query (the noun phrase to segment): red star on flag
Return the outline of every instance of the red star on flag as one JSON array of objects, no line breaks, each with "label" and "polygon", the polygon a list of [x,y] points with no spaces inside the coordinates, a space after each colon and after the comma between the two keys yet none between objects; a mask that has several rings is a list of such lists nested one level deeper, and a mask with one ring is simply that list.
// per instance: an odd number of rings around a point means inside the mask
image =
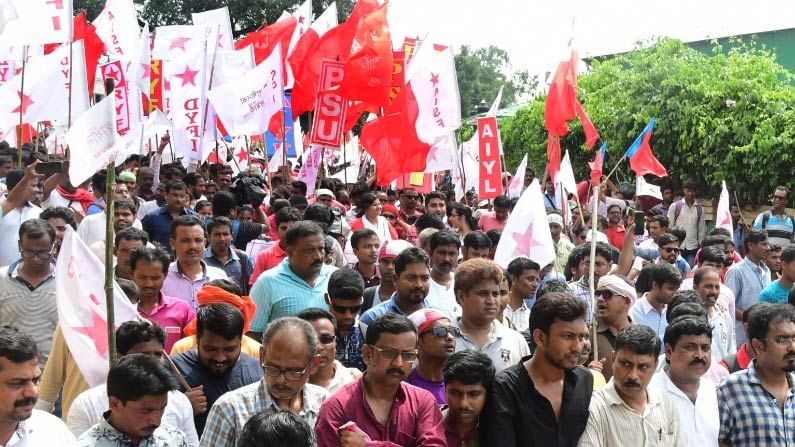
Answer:
[{"label": "red star on flag", "polygon": [[186,51],[185,45],[188,41],[192,40],[190,39],[192,38],[179,36],[171,40],[169,47],[169,50],[178,48],[184,51]]},{"label": "red star on flag", "polygon": [[20,99],[20,105],[15,108],[11,113],[20,113],[24,114],[27,113],[27,110],[34,102],[29,95],[24,95],[21,91],[17,91]]},{"label": "red star on flag", "polygon": [[439,77],[440,75],[437,73],[431,73],[431,81],[433,85],[436,85],[440,82]]},{"label": "red star on flag", "polygon": [[112,78],[116,81],[118,82],[120,80],[119,77],[120,72],[116,69],[114,65],[109,65],[105,73],[106,76]]},{"label": "red star on flag", "polygon": [[516,245],[512,254],[512,256],[528,256],[532,247],[541,246],[533,237],[533,225],[531,222],[524,233],[513,233],[512,237]]},{"label": "red star on flag", "polygon": [[92,321],[91,326],[85,327],[73,327],[74,330],[87,336],[93,341],[99,355],[104,356],[108,353],[107,321],[100,316],[97,312],[92,309],[91,312]]},{"label": "red star on flag", "polygon": [[176,74],[175,77],[181,78],[182,82],[181,86],[184,86],[189,83],[192,85],[196,86],[195,77],[199,70],[192,71],[188,65],[186,65],[184,70],[181,74]]},{"label": "red star on flag", "polygon": [[141,79],[144,79],[151,76],[151,65],[147,63],[140,63],[140,64],[142,68]]},{"label": "red star on flag", "polygon": [[242,163],[244,160],[248,160],[248,153],[245,148],[241,148],[235,155],[238,159],[238,163]]}]

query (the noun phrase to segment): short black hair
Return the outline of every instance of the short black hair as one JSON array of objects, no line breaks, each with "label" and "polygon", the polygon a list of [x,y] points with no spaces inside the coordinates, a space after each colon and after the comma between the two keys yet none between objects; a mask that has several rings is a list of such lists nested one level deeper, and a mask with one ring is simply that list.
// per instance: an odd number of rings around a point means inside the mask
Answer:
[{"label": "short black hair", "polygon": [[198,200],[195,205],[194,207],[194,211],[198,213],[200,210],[208,206],[212,207],[212,203],[208,200]]},{"label": "short black hair", "polygon": [[314,446],[314,431],[303,418],[292,412],[284,410],[267,409],[254,415],[245,423],[239,439],[240,447],[280,446],[301,447],[309,447]]},{"label": "short black hair", "polygon": [[0,327],[0,357],[8,359],[13,363],[21,363],[39,358],[39,352],[35,340],[28,334],[20,330],[14,326],[4,325]]},{"label": "short black hair", "polygon": [[288,202],[287,206],[280,209],[275,213],[275,217],[276,227],[277,227],[283,223],[290,222],[297,222],[301,220],[301,216],[298,210],[290,207]]},{"label": "short black hair", "polygon": [[552,324],[557,320],[571,322],[581,318],[585,321],[587,310],[586,304],[580,299],[575,297],[569,293],[552,292],[539,297],[533,307],[533,311],[530,313],[528,330],[532,333],[537,329],[548,335]]},{"label": "short black hair", "polygon": [[213,195],[212,202],[212,212],[214,216],[230,217],[232,210],[237,210],[238,202],[236,196],[231,192],[224,190],[220,190]]},{"label": "short black hair", "polygon": [[301,194],[306,195],[307,193],[308,188],[306,183],[300,180],[295,180],[291,182],[291,187],[297,189],[301,191]]},{"label": "short black hair", "polygon": [[199,307],[196,313],[196,336],[199,340],[204,334],[206,330],[220,336],[226,340],[232,340],[236,338],[242,338],[244,329],[244,317],[242,312],[236,307],[227,303],[215,303]]},{"label": "short black hair", "polygon": [[296,314],[296,317],[302,319],[311,323],[311,322],[323,319],[329,320],[335,328],[337,324],[336,319],[330,312],[321,308],[315,307],[305,309]]},{"label": "short black hair", "polygon": [[140,229],[133,227],[128,227],[116,233],[114,240],[114,245],[118,246],[120,241],[124,240],[127,241],[141,241],[146,246],[149,242],[149,238],[148,233]]},{"label": "short black hair", "polygon": [[440,217],[435,214],[431,213],[426,213],[419,216],[415,221],[414,225],[418,234],[423,230],[427,228],[435,228],[439,230],[444,230],[446,227],[444,223]]},{"label": "short black hair", "polygon": [[693,285],[696,286],[700,285],[704,279],[708,274],[716,274],[720,279],[720,272],[713,267],[710,266],[698,267],[694,272],[693,279]]},{"label": "short black hair", "polygon": [[682,284],[682,277],[678,269],[674,265],[667,263],[653,263],[646,266],[641,270],[647,270],[649,275],[649,284],[650,286],[655,283],[662,288],[662,285],[666,283],[678,286]]},{"label": "short black hair", "polygon": [[664,343],[674,348],[682,336],[691,335],[696,336],[703,335],[707,335],[711,341],[712,337],[712,329],[705,318],[690,316],[683,316],[676,319],[668,324],[665,330],[664,337]]},{"label": "short black hair", "polygon": [[506,209],[510,208],[511,204],[511,200],[506,196],[505,195],[501,195],[494,198],[493,202],[493,206],[496,208]]},{"label": "short black hair", "polygon": [[206,237],[207,233],[202,221],[198,217],[194,215],[183,215],[178,217],[171,222],[170,229],[170,238],[175,240],[177,231],[178,227],[192,227],[197,226],[201,228],[205,237]]},{"label": "short black hair", "polygon": [[183,176],[182,181],[188,186],[195,187],[199,180],[200,179],[207,180],[203,175],[196,172],[190,172]]},{"label": "short black hair", "polygon": [[172,180],[168,182],[167,182],[165,186],[165,192],[168,193],[173,189],[174,190],[182,190],[187,191],[187,187],[185,183],[183,181],[179,180]]},{"label": "short black hair", "polygon": [[119,198],[119,199],[114,200],[114,209],[119,208],[127,208],[132,214],[136,214],[138,210],[138,206],[137,203],[130,199]]},{"label": "short black hair", "polygon": [[660,353],[661,345],[660,337],[649,327],[641,324],[632,324],[618,331],[615,341],[614,353],[625,347],[637,355],[651,355],[656,360]]},{"label": "short black hair", "polygon": [[555,292],[562,293],[570,293],[570,289],[571,290],[565,282],[558,280],[555,279],[546,281],[539,285],[536,292],[536,296],[539,297],[546,295],[546,294]]},{"label": "short black hair", "polygon": [[55,228],[47,221],[39,218],[33,218],[23,221],[19,228],[19,239],[20,244],[24,236],[32,240],[38,240],[45,236],[48,236],[51,243],[54,243],[56,236]]},{"label": "short black hair", "polygon": [[396,334],[401,334],[409,332],[417,333],[416,326],[406,316],[402,315],[388,313],[372,322],[367,328],[365,339],[365,343],[374,346],[378,341],[382,333]]},{"label": "short black hair", "polygon": [[91,178],[91,184],[92,188],[95,192],[100,191],[104,195],[106,183],[107,174],[106,169],[101,169],[94,174]]},{"label": "short black hair", "polygon": [[762,242],[768,239],[768,235],[766,230],[762,229],[755,228],[751,227],[745,237],[744,243],[746,248],[749,244]]},{"label": "short black hair", "polygon": [[665,245],[672,243],[677,243],[677,245],[680,241],[676,236],[671,233],[664,233],[659,237],[658,242],[659,247],[663,247]]},{"label": "short black hair", "polygon": [[326,236],[320,225],[311,221],[298,221],[290,227],[285,236],[285,243],[287,246],[291,246],[297,243],[299,239],[309,236],[319,235],[320,236]]},{"label": "short black hair", "polygon": [[124,294],[125,294],[129,301],[133,303],[137,303],[140,299],[139,289],[133,281],[119,277],[116,277],[115,280]]},{"label": "short black hair", "polygon": [[531,270],[540,271],[541,269],[540,265],[526,257],[522,256],[514,258],[508,265],[507,270],[510,276],[512,281],[522,275],[525,270]]},{"label": "short black hair", "polygon": [[313,221],[326,227],[330,226],[333,220],[333,214],[330,208],[326,205],[322,203],[314,203],[314,204],[307,206],[303,214],[303,219],[306,220]]},{"label": "short black hair", "polygon": [[759,305],[757,309],[750,313],[748,320],[748,340],[758,339],[764,343],[768,335],[771,325],[775,325],[784,322],[791,322],[795,323],[795,307],[788,304],[774,304],[764,303]]},{"label": "short black hair", "polygon": [[129,265],[130,271],[135,271],[139,261],[150,263],[161,263],[163,275],[166,276],[170,265],[170,258],[167,252],[162,248],[158,246],[153,247],[143,246],[132,251],[130,255]]},{"label": "short black hair", "polygon": [[211,234],[213,229],[220,226],[225,226],[229,228],[231,233],[232,225],[232,221],[228,217],[221,216],[217,217],[213,217],[207,220],[205,226],[206,224],[206,231],[208,235]]},{"label": "short black hair", "polygon": [[492,229],[487,231],[486,232],[487,237],[488,236],[491,241],[492,245],[492,247],[496,247],[498,244],[500,240],[502,233],[502,231],[498,229]]},{"label": "short black hair", "polygon": [[472,231],[464,237],[463,242],[463,246],[468,248],[477,250],[484,249],[488,249],[492,248],[492,244],[485,232],[481,231]]},{"label": "short black hair", "polygon": [[377,233],[373,229],[364,228],[356,231],[352,234],[350,239],[351,243],[351,248],[356,249],[360,248],[358,243],[365,239],[373,237],[378,237]]},{"label": "short black hair", "polygon": [[107,379],[107,390],[108,396],[116,397],[125,404],[130,401],[135,401],[150,395],[165,395],[169,392],[177,389],[177,385],[171,372],[166,367],[160,359],[146,354],[132,354],[123,356],[110,368]]},{"label": "short black hair", "polygon": [[331,300],[340,299],[357,299],[362,298],[364,290],[364,282],[360,273],[350,268],[340,268],[332,273],[328,281],[327,292]]},{"label": "short black hair", "polygon": [[438,247],[443,246],[454,246],[458,250],[461,246],[461,242],[458,236],[454,233],[450,231],[443,230],[435,233],[431,236],[429,241],[431,253],[433,253]]},{"label": "short black hair", "polygon": [[460,382],[465,385],[481,385],[488,390],[493,380],[496,371],[490,358],[485,354],[481,352],[472,350],[464,350],[452,354],[444,363],[442,372],[445,384],[455,381]]},{"label": "short black hair", "polygon": [[420,248],[412,247],[404,250],[396,257],[395,264],[395,275],[399,276],[406,269],[409,264],[418,263],[424,263],[429,269],[430,261],[428,255]]},{"label": "short black hair", "polygon": [[126,355],[135,345],[155,340],[164,346],[166,337],[163,328],[156,323],[142,319],[132,320],[122,323],[116,331],[116,347],[119,354]]},{"label": "short black hair", "polygon": [[781,256],[781,261],[788,264],[794,261],[795,261],[795,246],[791,245],[790,245],[783,249]]},{"label": "short black hair", "polygon": [[52,207],[46,209],[42,211],[39,217],[41,219],[47,221],[52,218],[59,218],[64,220],[66,224],[70,226],[76,230],[77,224],[72,211],[66,207]]},{"label": "short black hair", "polygon": [[[596,245],[595,256],[601,257],[609,262],[613,262],[613,249],[609,244],[602,242],[597,242]],[[583,259],[586,257],[590,257],[590,248],[584,253]]]},{"label": "short black hair", "polygon": [[703,264],[705,262],[710,262],[717,263],[721,266],[724,260],[724,251],[723,247],[711,246],[709,247],[702,247],[699,253],[699,264]]},{"label": "short black hair", "polygon": [[698,316],[702,315],[706,316],[706,309],[703,300],[695,290],[689,289],[677,291],[674,295],[666,308],[666,321],[672,321],[678,317],[685,315]]}]

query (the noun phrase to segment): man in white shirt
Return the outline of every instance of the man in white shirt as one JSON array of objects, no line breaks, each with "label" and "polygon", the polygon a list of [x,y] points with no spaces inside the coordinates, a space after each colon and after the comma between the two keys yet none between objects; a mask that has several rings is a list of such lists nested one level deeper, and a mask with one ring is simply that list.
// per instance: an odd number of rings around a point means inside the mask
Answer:
[{"label": "man in white shirt", "polygon": [[[78,226],[77,233],[84,243],[90,247],[98,242],[102,242],[103,248],[106,234],[106,211],[102,211],[85,217]],[[133,227],[141,229],[141,222],[136,218],[137,206],[131,199],[120,199],[114,201],[113,225],[115,233],[129,227]]]},{"label": "man in white shirt", "polygon": [[707,312],[707,317],[712,330],[712,360],[718,362],[728,355],[736,353],[736,344],[733,320],[729,313],[728,309],[725,305],[718,303],[718,299],[721,284],[719,271],[711,267],[700,267],[694,274],[694,287],[703,301]]},{"label": "man in white shirt", "polygon": [[8,265],[15,261],[19,260],[20,256],[18,244],[19,240],[19,230],[22,223],[30,219],[38,218],[42,211],[40,207],[33,205],[30,201],[34,199],[36,192],[35,182],[29,180],[30,175],[20,169],[9,172],[6,181],[9,191],[13,190],[17,184],[24,184],[28,186],[22,191],[21,199],[16,208],[6,210],[4,206],[4,214],[0,223],[0,257],[0,267]]},{"label": "man in white shirt", "polygon": [[[119,356],[125,356],[131,354],[146,354],[163,361],[163,348],[165,340],[165,334],[162,328],[158,325],[145,320],[134,320],[123,323],[116,332],[117,349]],[[72,433],[78,437],[103,420],[103,413],[110,407],[106,383],[81,392],[73,402],[67,420],[67,426]],[[163,423],[172,427],[179,429],[185,434],[188,446],[194,447],[199,445],[199,441],[194,423],[192,406],[188,398],[182,393],[178,391],[170,391],[162,418]]]},{"label": "man in white shirt", "polygon": [[717,447],[720,427],[716,388],[712,382],[704,377],[710,366],[712,357],[710,353],[713,334],[707,321],[702,318],[693,316],[683,316],[676,319],[667,326],[665,333],[665,360],[667,364],[663,369],[654,374],[650,386],[666,394],[676,407],[679,415],[680,431],[687,436],[687,446],[696,447]]},{"label": "man in white shirt", "polygon": [[453,273],[458,263],[459,252],[461,243],[457,235],[449,231],[440,231],[433,234],[430,239],[431,280],[427,298],[429,306],[457,316],[461,316],[460,306],[456,302],[456,295],[454,291],[454,278]]},{"label": "man in white shirt", "polygon": [[39,366],[39,356],[35,341],[28,335],[11,326],[0,326],[0,391],[0,446],[76,446],[75,439],[60,419],[46,412],[34,409],[38,396],[37,382],[41,374]]}]

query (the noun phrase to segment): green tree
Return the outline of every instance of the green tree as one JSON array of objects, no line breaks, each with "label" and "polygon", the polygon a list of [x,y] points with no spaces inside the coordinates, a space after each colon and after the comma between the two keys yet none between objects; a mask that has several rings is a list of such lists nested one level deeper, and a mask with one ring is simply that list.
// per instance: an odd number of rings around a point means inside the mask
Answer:
[{"label": "green tree", "polygon": [[[778,183],[793,186],[792,175],[795,165],[795,76],[776,63],[771,50],[735,41],[726,49],[716,45],[710,54],[701,53],[676,40],[664,39],[649,47],[641,48],[613,58],[591,61],[592,71],[578,78],[579,98],[609,147],[605,170],[612,169],[651,116],[657,117],[657,125],[650,142],[655,155],[667,168],[672,180],[677,184],[689,177],[695,177],[709,193],[715,193],[723,179],[746,200],[760,203]],[[537,168],[545,165],[546,132],[543,123],[544,97],[540,97],[513,116],[502,121],[501,132],[509,165],[515,165],[528,150],[531,165]],[[571,131],[561,142],[563,148],[569,150],[577,178],[587,178],[587,162],[595,155],[583,147],[584,137],[581,125],[575,120],[570,126]],[[624,163],[618,173],[630,179],[628,163]]]},{"label": "green tree", "polygon": [[473,49],[468,46],[464,45],[455,57],[455,63],[461,100],[461,109],[464,116],[474,115],[473,108],[484,100],[489,107],[499,91],[500,86],[504,85],[502,101],[503,106],[513,104],[517,98],[531,89],[533,85],[527,71],[523,70],[513,72],[507,51],[494,46],[483,48]]}]

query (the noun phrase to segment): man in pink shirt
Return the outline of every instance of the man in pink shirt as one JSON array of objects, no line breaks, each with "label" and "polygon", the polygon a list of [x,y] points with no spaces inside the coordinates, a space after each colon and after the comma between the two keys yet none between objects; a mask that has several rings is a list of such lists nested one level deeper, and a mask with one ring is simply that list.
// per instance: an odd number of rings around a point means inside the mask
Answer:
[{"label": "man in pink shirt", "polygon": [[281,208],[276,214],[275,225],[279,238],[279,242],[261,253],[257,256],[253,270],[249,280],[249,285],[252,286],[261,273],[274,267],[287,257],[286,247],[284,245],[284,239],[287,232],[294,222],[301,220],[301,217],[295,208]]},{"label": "man in pink shirt", "polygon": [[447,445],[443,418],[433,395],[427,391],[404,382],[417,357],[417,336],[416,329],[410,320],[402,315],[388,314],[375,320],[369,325],[362,350],[367,369],[363,377],[348,384],[326,400],[320,408],[315,426],[318,447],[372,444],[387,447],[443,447]]},{"label": "man in pink shirt", "polygon": [[510,213],[510,199],[506,196],[502,195],[495,198],[493,202],[494,211],[492,212],[482,214],[479,220],[479,229],[485,232],[494,229],[502,231],[504,228]]}]

